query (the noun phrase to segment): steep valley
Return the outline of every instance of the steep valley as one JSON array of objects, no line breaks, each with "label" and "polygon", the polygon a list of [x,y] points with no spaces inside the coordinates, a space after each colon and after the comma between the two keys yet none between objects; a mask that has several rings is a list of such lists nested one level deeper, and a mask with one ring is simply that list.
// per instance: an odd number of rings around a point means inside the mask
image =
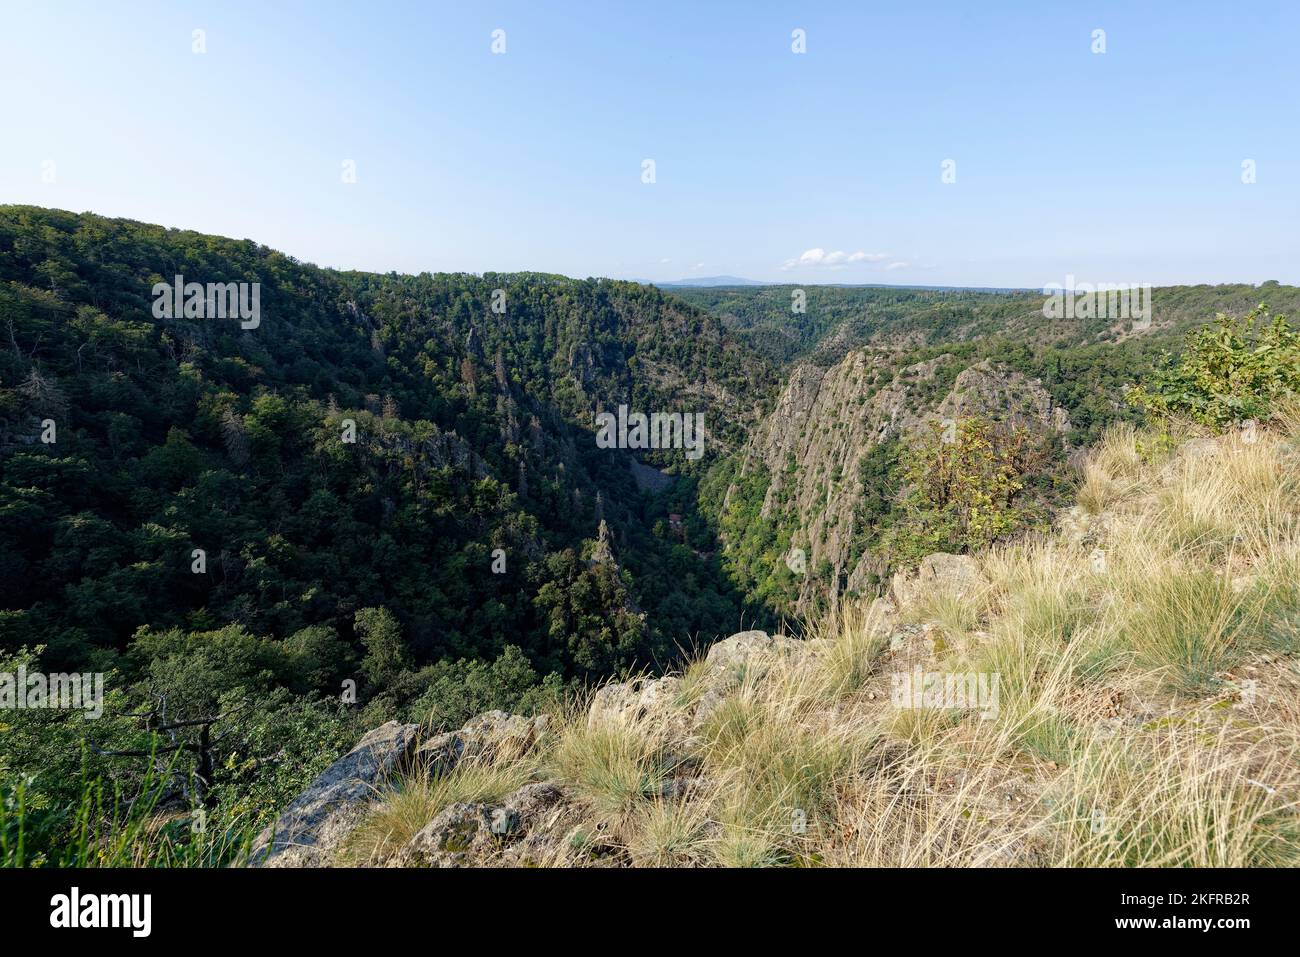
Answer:
[{"label": "steep valley", "polygon": [[[1128,390],[1220,308],[1241,314],[1266,295],[1277,311],[1300,305],[1300,290],[1276,285],[1156,289],[1154,322],[1142,330],[1099,320],[1048,322],[1030,293],[816,287],[793,315],[788,287],[674,288],[534,273],[383,275],[322,269],[252,242],[28,205],[0,207],[0,630],[0,655],[8,668],[101,672],[109,689],[103,721],[22,715],[0,740],[0,768],[50,810],[49,835],[78,800],[83,770],[177,799],[149,765],[117,757],[147,753],[164,718],[194,729],[224,723],[221,741],[179,769],[192,802],[263,825],[367,732],[394,722],[448,735],[487,711],[557,714],[608,681],[676,671],[747,626],[801,638],[940,555],[1002,546],[1048,528],[1077,491],[1077,464],[1106,428],[1142,421]],[[188,283],[257,284],[261,313],[255,323],[156,308],[154,289]],[[597,441],[600,415],[618,411],[706,423],[699,457],[674,443],[607,448]],[[217,768],[192,790],[194,767]]]}]

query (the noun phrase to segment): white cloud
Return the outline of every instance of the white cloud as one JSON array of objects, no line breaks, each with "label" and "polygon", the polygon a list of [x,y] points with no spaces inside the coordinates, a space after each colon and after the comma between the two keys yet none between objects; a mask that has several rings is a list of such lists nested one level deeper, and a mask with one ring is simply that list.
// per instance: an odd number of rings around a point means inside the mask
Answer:
[{"label": "white cloud", "polygon": [[904,261],[895,261],[890,263],[885,267],[887,270],[891,270],[910,267],[911,263]]},{"label": "white cloud", "polygon": [[888,258],[888,253],[868,253],[862,250],[851,252],[836,250],[829,252],[819,246],[804,251],[799,257],[785,261],[781,268],[785,270],[796,268],[816,268],[839,269],[851,264],[870,263],[880,262]]}]

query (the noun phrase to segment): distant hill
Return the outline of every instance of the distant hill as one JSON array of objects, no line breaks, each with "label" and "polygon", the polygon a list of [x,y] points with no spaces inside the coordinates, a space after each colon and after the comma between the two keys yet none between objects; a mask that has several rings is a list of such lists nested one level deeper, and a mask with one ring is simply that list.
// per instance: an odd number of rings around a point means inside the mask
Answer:
[{"label": "distant hill", "polygon": [[1001,294],[1012,294],[1039,291],[1030,287],[998,287],[934,285],[883,283],[818,282],[806,281],[764,281],[724,275],[663,281],[636,279],[630,281],[666,288],[790,287],[806,288],[819,287],[854,289],[916,290],[939,292],[977,292]]},{"label": "distant hill", "polygon": [[677,285],[669,288],[670,294],[716,316],[732,335],[780,366],[806,359],[832,365],[853,348],[909,349],[949,342],[967,342],[998,335],[1037,345],[1071,346],[1142,339],[1172,346],[1190,326],[1211,320],[1218,311],[1239,316],[1262,301],[1276,311],[1293,317],[1300,313],[1300,288],[1270,282],[1259,285],[1237,284],[1159,287],[1152,291],[1152,320],[1145,332],[1133,329],[1128,321],[1103,318],[1047,320],[1044,316],[1042,291],[963,288],[812,284],[776,284],[739,287]]},{"label": "distant hill", "polygon": [[710,277],[688,278],[671,281],[642,281],[646,284],[662,287],[671,287],[676,288],[758,286],[772,285],[771,283],[730,276],[714,276]]}]

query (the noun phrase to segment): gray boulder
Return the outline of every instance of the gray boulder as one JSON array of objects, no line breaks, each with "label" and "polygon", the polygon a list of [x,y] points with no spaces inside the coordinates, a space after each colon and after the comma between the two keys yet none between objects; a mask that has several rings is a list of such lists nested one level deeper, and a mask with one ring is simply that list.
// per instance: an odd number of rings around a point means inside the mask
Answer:
[{"label": "gray boulder", "polygon": [[469,851],[477,844],[482,844],[485,836],[492,833],[492,807],[485,804],[456,802],[438,813],[396,856],[390,863],[398,867],[452,867],[462,865]]},{"label": "gray boulder", "polygon": [[802,657],[809,649],[804,642],[783,635],[771,636],[759,629],[738,633],[711,646],[705,660],[707,670],[706,689],[699,697],[692,724],[696,728],[709,718],[720,704],[739,687],[745,678],[761,678],[774,663],[780,659]]},{"label": "gray boulder", "polygon": [[564,789],[553,784],[537,782],[524,785],[503,799],[500,804],[458,802],[443,809],[402,848],[388,864],[397,867],[451,867],[534,862],[556,853],[564,833],[573,824],[571,799]]},{"label": "gray boulder", "polygon": [[[652,679],[641,679],[605,685],[593,695],[588,713],[588,723],[593,726],[607,721],[625,721],[646,718],[657,721],[665,730],[683,735],[706,718],[722,699],[732,693],[746,675],[761,676],[777,659],[803,655],[811,649],[806,643],[783,635],[771,636],[759,629],[738,633],[711,646],[705,658],[701,687],[690,702],[682,702],[683,679],[675,676]],[[684,713],[694,705],[694,718],[688,718]]]},{"label": "gray boulder", "polygon": [[945,553],[934,553],[923,558],[914,573],[899,572],[894,575],[891,585],[893,599],[900,608],[905,607],[924,594],[939,592],[960,598],[973,598],[989,584],[975,558],[967,555],[957,555]]},{"label": "gray boulder", "polygon": [[606,721],[634,720],[646,716],[663,716],[672,710],[682,681],[673,675],[657,679],[642,679],[605,685],[593,695],[588,713],[588,724],[593,725]]},{"label": "gray boulder", "polygon": [[711,646],[706,656],[706,663],[712,670],[738,672],[757,660],[775,658],[799,653],[803,647],[802,642],[784,635],[770,636],[762,630],[751,630],[736,634]]},{"label": "gray boulder", "polygon": [[478,758],[490,754],[523,754],[535,748],[545,735],[549,724],[549,716],[543,715],[530,718],[495,710],[479,715],[459,730],[436,735],[420,745],[414,755],[414,766],[431,774],[447,773],[463,760]]},{"label": "gray boulder", "polygon": [[351,751],[328,768],[282,812],[274,824],[263,831],[254,842],[249,859],[250,866],[286,867],[301,866],[327,866],[331,855],[364,817],[366,805],[386,779],[406,766],[418,741],[419,726],[391,721],[368,733]]}]

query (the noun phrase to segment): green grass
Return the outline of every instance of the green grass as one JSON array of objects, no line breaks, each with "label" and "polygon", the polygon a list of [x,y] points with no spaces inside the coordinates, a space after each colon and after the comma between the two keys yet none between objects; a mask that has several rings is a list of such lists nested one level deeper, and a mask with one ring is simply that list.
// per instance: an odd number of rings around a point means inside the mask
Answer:
[{"label": "green grass", "polygon": [[173,788],[170,770],[157,771],[151,764],[130,798],[124,786],[99,779],[83,779],[79,801],[73,806],[54,809],[34,803],[25,781],[20,779],[0,794],[0,867],[216,867],[244,861],[260,827],[247,815],[226,816],[220,809],[193,811],[164,811],[160,804]]},{"label": "green grass", "polygon": [[1258,618],[1248,597],[1234,592],[1231,581],[1217,570],[1153,568],[1147,576],[1129,584],[1132,604],[1122,630],[1127,644],[1133,649],[1137,665],[1160,672],[1167,687],[1182,694],[1197,695],[1211,691],[1218,686],[1218,675],[1236,659],[1240,640]]}]

